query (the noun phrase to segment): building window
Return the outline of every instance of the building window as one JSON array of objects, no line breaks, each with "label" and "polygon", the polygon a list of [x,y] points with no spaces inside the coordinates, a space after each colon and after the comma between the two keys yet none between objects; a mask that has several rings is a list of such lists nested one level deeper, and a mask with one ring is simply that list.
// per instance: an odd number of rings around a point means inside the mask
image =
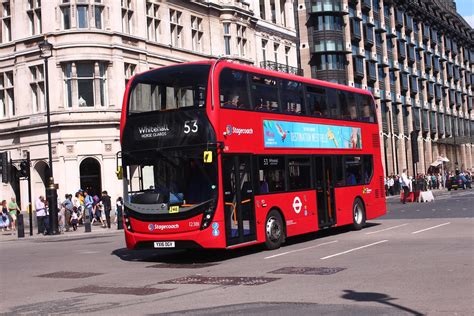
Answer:
[{"label": "building window", "polygon": [[231,38],[230,27],[230,23],[223,23],[224,33],[224,43],[225,55],[230,55],[231,53]]},{"label": "building window", "polygon": [[103,62],[71,62],[63,65],[64,82],[65,88],[66,103],[68,108],[77,107],[88,107],[105,106],[106,101],[106,64]]},{"label": "building window", "polygon": [[316,70],[344,70],[345,68],[345,64],[346,60],[344,55],[334,54],[322,54],[318,56],[315,56],[315,62]]},{"label": "building window", "polygon": [[29,20],[30,31],[30,35],[42,34],[41,23],[41,1],[39,0],[28,0],[28,8],[27,13]]},{"label": "building window", "polygon": [[131,78],[135,75],[136,71],[136,64],[124,63],[124,68],[125,86],[126,86]]},{"label": "building window", "polygon": [[95,0],[95,2],[92,8],[94,15],[94,24],[95,28],[100,29],[104,28],[103,27],[103,17],[104,6],[101,4],[102,0]]},{"label": "building window", "polygon": [[77,27],[80,28],[87,28],[89,27],[88,23],[89,19],[88,18],[89,14],[88,9],[88,5],[81,4],[80,6],[79,3],[76,7],[77,11],[77,15],[76,13],[77,19]]},{"label": "building window", "polygon": [[266,62],[267,60],[266,53],[266,49],[268,42],[267,40],[262,40],[262,49],[263,61]]},{"label": "building window", "polygon": [[[80,1],[73,7],[70,0],[62,0],[60,7],[61,12],[62,16],[62,25],[63,29],[71,29],[72,25],[71,18],[75,18],[76,27],[80,29],[94,28],[103,29],[103,19],[102,17],[104,9],[104,5],[102,4],[102,0],[86,0]],[[39,6],[40,0],[31,0],[33,1]],[[74,11],[71,10],[71,6],[72,7]]]},{"label": "building window", "polygon": [[285,46],[285,64],[288,68],[289,66],[289,57],[291,49],[291,47]]},{"label": "building window", "polygon": [[151,1],[147,1],[146,7],[147,13],[147,36],[148,40],[155,41],[159,41],[159,37],[160,33],[159,31],[160,21],[161,23],[159,16],[159,6],[158,4]]},{"label": "building window", "polygon": [[182,32],[181,17],[182,13],[179,11],[170,9],[170,25],[171,41],[171,45],[177,47],[182,47]]},{"label": "building window", "polygon": [[202,51],[202,39],[203,35],[202,26],[202,18],[197,17],[195,16],[191,16],[192,39],[192,46],[193,51],[203,52]]},{"label": "building window", "polygon": [[45,111],[44,104],[44,96],[45,98],[44,89],[44,76],[43,65],[39,65],[30,67],[31,79],[30,84],[32,95],[32,113],[40,113]]},{"label": "building window", "polygon": [[71,27],[71,13],[70,2],[67,0],[63,0],[63,3],[60,8],[62,15],[62,26],[64,30],[72,28]]},{"label": "building window", "polygon": [[318,31],[329,30],[338,31],[342,31],[344,26],[344,22],[343,18],[339,16],[326,15],[325,15],[318,16],[317,20],[318,22],[316,27]]},{"label": "building window", "polygon": [[246,35],[246,27],[241,25],[237,25],[237,44],[239,52],[239,56],[243,56],[242,57],[246,55],[246,46],[247,42]]},{"label": "building window", "polygon": [[0,73],[0,118],[11,117],[15,115],[14,94],[13,70],[8,72]]},{"label": "building window", "polygon": [[279,46],[281,45],[277,44],[274,44],[274,59],[275,63],[278,63],[278,54]]},{"label": "building window", "polygon": [[133,9],[132,0],[123,0],[121,1],[122,11],[122,30],[123,32],[128,34],[132,34],[133,30],[133,15],[134,13]]},{"label": "building window", "polygon": [[11,10],[10,1],[2,1],[0,14],[1,28],[0,30],[1,34],[0,39],[2,43],[9,42],[12,40],[11,27]]}]

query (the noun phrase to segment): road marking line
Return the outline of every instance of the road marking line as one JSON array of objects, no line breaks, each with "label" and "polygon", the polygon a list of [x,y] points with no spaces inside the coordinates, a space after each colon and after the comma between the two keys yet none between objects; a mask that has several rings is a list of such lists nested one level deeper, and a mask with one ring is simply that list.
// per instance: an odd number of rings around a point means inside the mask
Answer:
[{"label": "road marking line", "polygon": [[344,254],[348,253],[365,248],[376,245],[382,243],[389,241],[387,240],[383,240],[374,243],[359,247],[355,248],[342,252],[331,255],[321,258],[319,259],[323,260],[327,259]]},{"label": "road marking line", "polygon": [[429,230],[443,226],[450,224],[450,222],[446,222],[448,223],[445,223],[431,227],[417,231],[411,233],[413,234],[416,234]]},{"label": "road marking line", "polygon": [[400,224],[402,225],[395,226],[380,230],[366,233],[367,235],[372,234],[373,234],[381,232],[390,230],[401,227],[408,225],[408,223],[404,223],[406,224]]},{"label": "road marking line", "polygon": [[336,240],[334,241],[332,241],[320,244],[313,246],[300,249],[298,249],[282,253],[266,257],[263,259],[269,259],[284,255],[292,253],[297,252],[314,248],[324,245],[331,244],[339,241]]}]

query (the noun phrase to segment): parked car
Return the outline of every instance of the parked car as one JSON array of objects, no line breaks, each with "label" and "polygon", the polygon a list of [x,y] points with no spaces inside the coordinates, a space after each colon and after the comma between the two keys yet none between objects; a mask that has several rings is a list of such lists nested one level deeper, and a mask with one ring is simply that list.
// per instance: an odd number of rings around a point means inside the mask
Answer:
[{"label": "parked car", "polygon": [[451,189],[457,190],[458,188],[463,187],[463,184],[461,179],[457,176],[452,176],[448,178],[446,182],[446,189],[447,187],[448,191],[451,191]]}]

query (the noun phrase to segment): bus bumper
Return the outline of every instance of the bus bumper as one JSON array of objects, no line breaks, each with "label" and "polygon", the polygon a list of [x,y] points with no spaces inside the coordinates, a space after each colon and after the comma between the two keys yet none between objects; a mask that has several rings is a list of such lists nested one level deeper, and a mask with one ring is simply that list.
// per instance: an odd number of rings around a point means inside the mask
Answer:
[{"label": "bus bumper", "polygon": [[[128,249],[178,249],[213,248],[218,248],[222,249],[226,247],[225,238],[224,223],[215,222],[220,228],[216,229],[209,227],[205,229],[186,232],[161,234],[156,234],[136,232],[131,232],[124,226],[126,245]],[[174,247],[168,248],[155,247],[155,242],[159,242],[161,241],[170,241],[174,242]]]}]

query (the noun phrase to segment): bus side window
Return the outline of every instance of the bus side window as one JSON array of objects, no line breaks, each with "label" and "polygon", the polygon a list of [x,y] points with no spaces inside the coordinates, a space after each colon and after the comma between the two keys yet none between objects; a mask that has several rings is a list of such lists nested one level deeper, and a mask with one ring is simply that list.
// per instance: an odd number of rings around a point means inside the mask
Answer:
[{"label": "bus side window", "polygon": [[372,156],[363,156],[363,167],[364,173],[363,178],[364,176],[363,183],[365,184],[369,184],[371,179],[373,175],[373,160]]},{"label": "bus side window", "polygon": [[247,84],[247,75],[246,73],[228,68],[221,71],[219,83],[220,90],[219,94],[221,107],[232,108],[239,108],[248,109],[250,104],[249,102]]},{"label": "bus side window", "polygon": [[356,156],[356,157],[351,156],[349,157],[345,157],[344,161],[345,173],[345,185],[356,185],[361,184],[363,183],[362,174],[362,160],[360,156]]},{"label": "bus side window", "polygon": [[371,122],[371,123],[375,122],[375,111],[373,102],[371,97],[367,95],[359,95],[359,120],[365,122]]},{"label": "bus side window", "polygon": [[325,91],[323,88],[307,87],[307,92],[308,108],[307,110],[309,115],[317,117],[328,117],[328,112]]},{"label": "bus side window", "polygon": [[284,113],[302,115],[300,114],[305,114],[304,107],[304,96],[302,86],[302,84],[298,82],[286,80],[283,80],[281,86],[282,105]]},{"label": "bus side window", "polygon": [[285,165],[284,158],[279,156],[263,156],[259,158],[259,168],[260,186],[259,193],[262,194],[266,193],[279,192],[285,190]]},{"label": "bus side window", "polygon": [[340,103],[339,96],[337,91],[338,90],[329,88],[327,91],[328,99],[327,97],[328,103],[329,117],[338,119],[341,118]]},{"label": "bus side window", "polygon": [[265,77],[259,75],[253,74],[251,77],[251,90],[253,101],[254,106],[254,110],[258,111],[275,112],[279,112],[278,87],[276,79]]}]

